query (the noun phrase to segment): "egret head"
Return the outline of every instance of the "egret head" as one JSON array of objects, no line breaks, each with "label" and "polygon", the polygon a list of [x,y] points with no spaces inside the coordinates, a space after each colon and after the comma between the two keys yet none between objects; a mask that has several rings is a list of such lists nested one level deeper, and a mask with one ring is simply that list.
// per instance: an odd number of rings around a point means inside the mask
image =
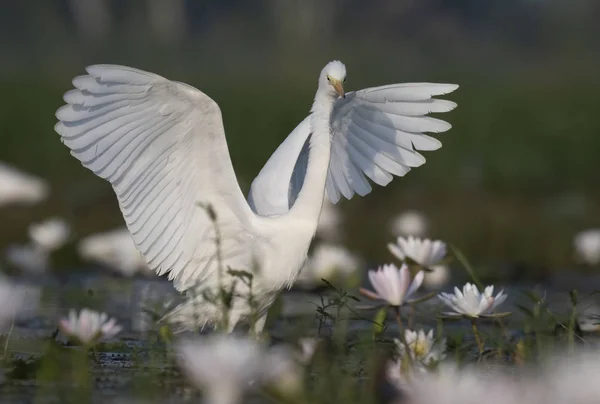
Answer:
[{"label": "egret head", "polygon": [[325,88],[333,94],[336,94],[340,96],[345,98],[345,93],[343,87],[343,83],[346,78],[346,69],[345,65],[341,62],[336,60],[328,63],[323,69],[320,76],[319,85],[320,88]]}]

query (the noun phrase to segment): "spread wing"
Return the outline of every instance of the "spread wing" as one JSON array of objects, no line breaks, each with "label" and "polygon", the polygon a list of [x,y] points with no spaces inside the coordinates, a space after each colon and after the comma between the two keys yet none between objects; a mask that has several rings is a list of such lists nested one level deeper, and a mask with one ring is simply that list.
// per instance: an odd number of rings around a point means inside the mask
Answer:
[{"label": "spread wing", "polygon": [[72,81],[76,89],[67,92],[63,99],[68,103],[55,113],[59,121],[55,128],[73,155],[98,176],[110,182],[118,198],[120,208],[137,247],[144,256],[149,266],[160,275],[168,272],[177,290],[184,290],[199,282],[215,282],[218,267],[215,226],[208,207],[212,207],[221,236],[221,263],[239,269],[250,269],[249,244],[254,239],[253,228],[255,215],[248,206],[239,187],[230,159],[219,107],[211,98],[191,86],[171,81],[154,74],[123,66],[95,65],[87,68],[88,75],[77,77]]},{"label": "spread wing", "polygon": [[405,83],[365,89],[347,94],[346,99],[339,99],[335,105],[331,120],[333,136],[332,143],[332,156],[326,188],[329,199],[335,204],[342,195],[349,200],[355,193],[364,196],[372,190],[367,178],[379,185],[385,186],[393,179],[393,175],[404,176],[411,168],[421,166],[426,160],[418,151],[438,150],[442,142],[424,133],[441,133],[450,129],[451,125],[445,121],[426,116],[430,113],[449,112],[457,106],[454,102],[431,98],[434,96],[447,94],[459,87],[453,84],[415,83]]},{"label": "spread wing", "polygon": [[[363,196],[372,191],[369,180],[384,187],[396,176],[403,176],[413,167],[417,167],[425,163],[425,159],[418,151],[438,150],[442,146],[440,141],[426,134],[427,132],[440,133],[452,128],[447,122],[426,116],[430,113],[449,112],[457,106],[454,102],[432,98],[455,90],[459,86],[452,84],[418,83],[406,83],[364,89],[356,92],[347,93],[346,98],[337,100],[331,118],[332,140],[332,151],[326,186],[326,195],[331,202],[337,203],[342,196],[349,199],[356,193]],[[291,207],[302,187],[308,160],[308,141],[310,134],[310,116],[293,131],[271,157],[252,184],[250,195],[262,195],[261,200],[254,200],[253,209],[263,215],[286,213]]]}]

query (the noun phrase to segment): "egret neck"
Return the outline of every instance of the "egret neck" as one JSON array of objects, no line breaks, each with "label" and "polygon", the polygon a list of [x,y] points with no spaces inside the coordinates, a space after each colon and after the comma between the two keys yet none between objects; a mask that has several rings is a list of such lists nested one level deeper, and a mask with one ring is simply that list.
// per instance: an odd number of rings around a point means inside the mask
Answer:
[{"label": "egret neck", "polygon": [[330,119],[337,94],[329,89],[327,84],[321,80],[311,109],[311,134],[309,142],[309,154],[306,174],[302,188],[289,214],[301,219],[315,222],[315,228],[321,213],[331,152],[331,134]]}]

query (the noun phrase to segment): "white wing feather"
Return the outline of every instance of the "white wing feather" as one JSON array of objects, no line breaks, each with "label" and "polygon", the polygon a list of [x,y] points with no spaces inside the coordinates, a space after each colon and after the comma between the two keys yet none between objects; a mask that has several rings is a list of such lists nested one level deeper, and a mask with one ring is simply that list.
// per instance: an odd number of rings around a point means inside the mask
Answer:
[{"label": "white wing feather", "polygon": [[[310,125],[310,117],[307,117],[290,133],[286,139],[276,150],[269,159],[256,178],[252,182],[248,197],[248,202],[253,211],[260,215],[267,216],[284,214],[289,211],[290,204],[289,200],[288,191],[292,185],[292,177],[297,158],[302,155],[302,151],[311,132]],[[301,189],[302,183],[298,184]],[[303,167],[304,171],[307,167]],[[303,173],[302,181],[304,177]]]},{"label": "white wing feather", "polygon": [[425,163],[425,159],[418,151],[438,150],[442,143],[424,132],[442,133],[450,129],[452,125],[442,120],[425,116],[430,113],[449,112],[457,106],[454,102],[431,98],[434,96],[446,94],[455,90],[459,86],[451,84],[419,83],[407,83],[376,87],[348,93],[345,99],[338,99],[335,105],[331,120],[333,151],[329,169],[331,174],[327,182],[327,195],[334,204],[340,199],[340,194],[349,199],[356,193],[363,196],[372,191],[364,175],[378,185],[385,186],[393,179],[393,175],[403,176],[413,167],[417,167]]},{"label": "white wing feather", "polygon": [[254,237],[253,228],[255,216],[242,195],[230,159],[219,107],[212,99],[191,86],[171,81],[154,74],[123,66],[95,65],[87,68],[88,75],[75,78],[72,83],[77,88],[66,93],[64,99],[68,103],[55,113],[59,121],[55,128],[73,155],[86,167],[112,184],[127,225],[137,246],[151,267],[160,275],[168,272],[177,290],[184,290],[200,281],[214,286],[218,264],[216,259],[215,228],[205,209],[197,204],[211,205],[215,212],[222,241],[222,263],[237,269],[250,269],[253,258],[248,256]]},{"label": "white wing feather", "polygon": [[[345,99],[337,99],[331,119],[332,137],[332,151],[326,187],[327,198],[336,204],[342,195],[349,200],[356,193],[362,196],[370,193],[372,189],[368,179],[381,186],[387,185],[395,176],[403,176],[413,167],[417,167],[425,163],[425,159],[418,151],[438,150],[442,143],[424,132],[441,133],[452,127],[445,121],[425,116],[430,113],[449,112],[457,106],[454,102],[431,98],[454,91],[459,86],[452,84],[418,83],[406,83],[370,88],[348,93]],[[283,214],[289,210],[301,189],[306,171],[308,150],[305,146],[311,133],[309,116],[294,130],[271,157],[252,184],[250,196],[261,195],[253,200],[253,209],[263,215]]]}]

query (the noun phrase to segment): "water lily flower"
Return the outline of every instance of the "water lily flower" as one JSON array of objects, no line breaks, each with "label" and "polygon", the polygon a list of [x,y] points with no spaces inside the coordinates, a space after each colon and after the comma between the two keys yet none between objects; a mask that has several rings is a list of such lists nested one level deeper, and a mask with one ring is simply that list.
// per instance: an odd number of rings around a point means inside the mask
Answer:
[{"label": "water lily flower", "polygon": [[1,332],[22,309],[24,304],[26,301],[26,296],[23,288],[16,286],[6,278],[0,275],[0,330]]},{"label": "water lily flower", "polygon": [[493,296],[494,286],[490,286],[486,287],[483,293],[480,293],[477,287],[467,282],[463,287],[462,293],[456,286],[453,294],[442,293],[438,296],[441,301],[453,310],[453,313],[444,313],[451,316],[459,315],[473,318],[490,316],[493,311],[506,300],[507,295],[501,290],[495,297]]},{"label": "water lily flower", "polygon": [[4,163],[0,161],[0,206],[15,204],[28,205],[34,204],[46,199],[49,193],[50,189],[46,181],[32,176]]},{"label": "water lily flower", "polygon": [[180,342],[176,345],[179,363],[192,383],[204,391],[205,397],[204,402],[211,404],[232,404],[240,402],[244,393],[257,379],[262,377],[265,360],[265,349],[256,340],[228,335],[217,334]]},{"label": "water lily flower", "polygon": [[59,323],[59,327],[63,333],[70,337],[77,339],[81,344],[89,345],[97,342],[102,339],[112,338],[122,330],[121,326],[117,325],[116,319],[112,318],[109,319],[106,313],[100,313],[87,309],[82,309],[78,316],[75,310],[70,310],[68,319],[62,319]]},{"label": "water lily flower", "polygon": [[410,235],[408,238],[398,237],[396,244],[392,243],[387,244],[389,251],[400,260],[403,261],[408,257],[409,258],[421,266],[428,268],[439,264],[445,258],[447,250],[446,244],[438,239],[434,241],[427,239],[416,238]]},{"label": "water lily flower", "polygon": [[386,365],[386,379],[400,391],[406,392],[409,389],[411,382],[422,377],[428,373],[427,368],[417,363],[411,369],[406,369],[403,365],[401,358],[397,360],[389,360]]},{"label": "water lily flower", "polygon": [[300,351],[298,357],[299,362],[306,365],[311,361],[321,341],[316,338],[305,337],[307,338],[301,338],[298,340],[299,350]]},{"label": "water lily flower", "polygon": [[404,236],[418,236],[416,237],[424,236],[427,232],[429,225],[427,218],[423,213],[414,210],[410,210],[402,213],[397,216],[392,220],[390,228],[393,235],[397,237]]},{"label": "water lily flower", "polygon": [[[442,360],[445,358],[446,340],[444,339],[436,344],[432,329],[426,334],[422,329],[418,331],[406,330],[405,333],[405,337],[406,343],[409,349],[409,354],[414,362],[425,366],[429,366]],[[396,346],[401,358],[405,355],[406,348],[402,342],[398,339],[394,339]]]},{"label": "water lily flower", "polygon": [[303,372],[299,362],[294,359],[294,351],[288,347],[279,345],[272,348],[268,351],[264,357],[262,367],[262,373],[261,382],[265,385],[288,397],[296,396],[302,391],[303,379]]},{"label": "water lily flower", "polygon": [[600,264],[600,229],[589,229],[581,232],[576,235],[573,242],[576,254],[584,263],[591,265],[596,265]]},{"label": "water lily flower", "polygon": [[451,276],[450,270],[448,266],[443,264],[429,267],[430,271],[426,272],[423,283],[423,288],[430,290],[438,290],[445,286],[450,280]]},{"label": "water lily flower", "polygon": [[404,263],[399,270],[393,263],[381,266],[377,271],[369,271],[368,275],[372,286],[375,290],[375,293],[367,290],[361,289],[361,293],[373,299],[377,299],[384,300],[392,306],[400,306],[406,302],[410,302],[413,295],[421,285],[425,274],[420,270],[411,282],[409,269]]},{"label": "water lily flower", "polygon": [[29,226],[28,230],[30,239],[33,241],[34,245],[45,251],[53,251],[63,246],[71,235],[70,227],[62,218],[51,218],[40,223],[36,223]]},{"label": "water lily flower", "polygon": [[149,274],[153,272],[149,268],[144,258],[136,247],[130,233],[127,228],[123,227],[106,232],[95,234],[89,236],[80,241],[77,247],[79,255],[84,259],[102,264],[126,277],[130,277],[139,272]]},{"label": "water lily flower", "polygon": [[361,265],[359,258],[353,254],[347,249],[339,245],[327,244],[322,243],[316,246],[313,252],[309,257],[297,280],[300,285],[312,286],[323,285],[322,278],[332,282],[340,281],[344,281],[356,274]]}]

